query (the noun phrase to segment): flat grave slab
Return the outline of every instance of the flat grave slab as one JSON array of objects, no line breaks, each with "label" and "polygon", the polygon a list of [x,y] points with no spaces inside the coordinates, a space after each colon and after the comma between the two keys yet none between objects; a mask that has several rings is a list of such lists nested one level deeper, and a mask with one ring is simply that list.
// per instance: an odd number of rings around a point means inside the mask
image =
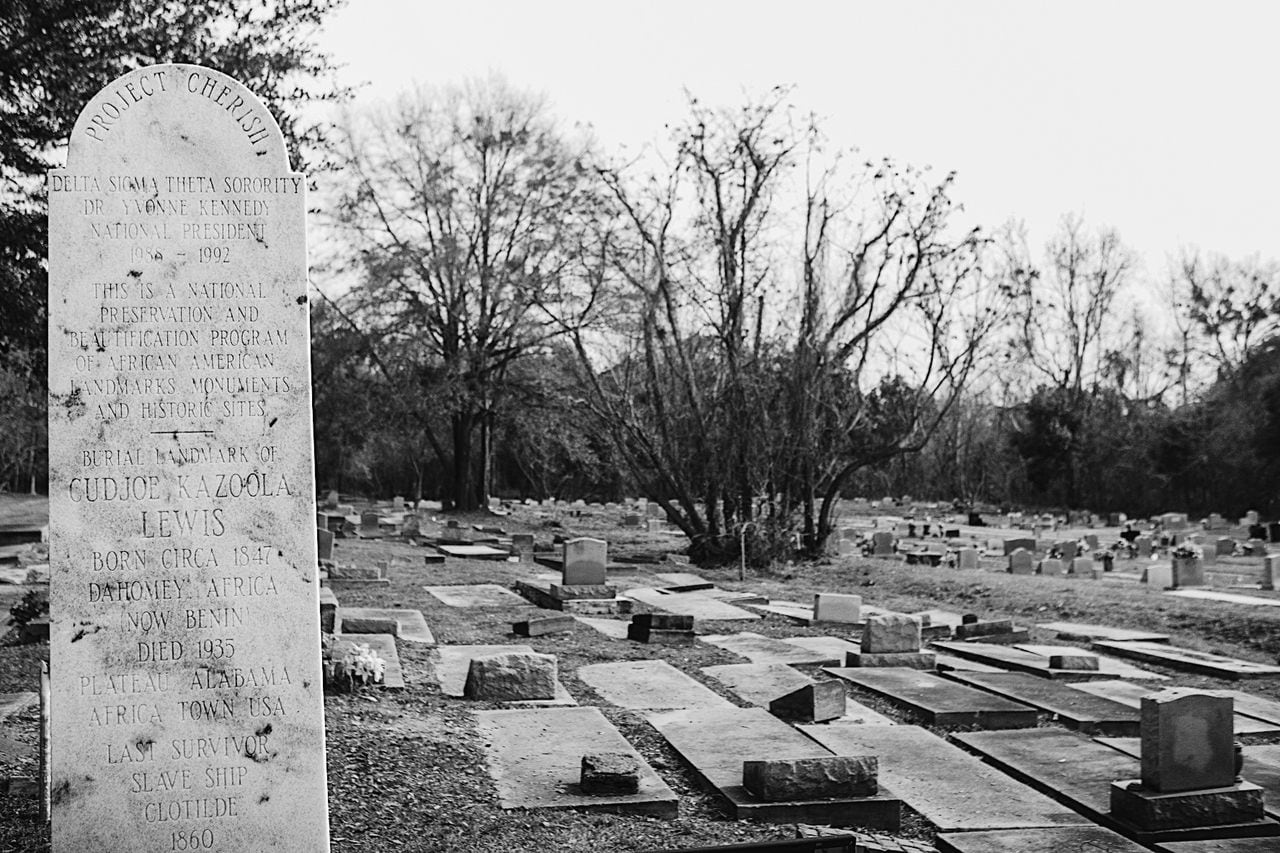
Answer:
[{"label": "flat grave slab", "polygon": [[948,672],[953,671],[999,673],[1009,671],[1002,668],[955,656],[942,652],[935,652],[935,667],[940,672]]},{"label": "flat grave slab", "polygon": [[1035,792],[932,733],[916,726],[876,727],[801,725],[798,729],[837,755],[878,755],[880,781],[941,831],[1025,828],[1084,824],[1088,821],[1045,796]]},{"label": "flat grave slab", "polygon": [[736,634],[726,635],[708,635],[698,636],[699,640],[742,656],[754,663],[817,664],[828,661],[829,655],[758,634],[749,632],[741,632]]},{"label": "flat grave slab", "polygon": [[1267,819],[1246,824],[1146,833],[1121,824],[1110,816],[1110,784],[1116,780],[1140,778],[1140,761],[1093,740],[1060,730],[1044,728],[1010,732],[970,732],[953,735],[955,740],[1003,771],[1066,804],[1095,822],[1143,843],[1167,840],[1187,840],[1206,836],[1274,835],[1280,832],[1280,823]]},{"label": "flat grave slab", "polygon": [[1145,853],[1148,849],[1110,830],[1095,826],[1074,826],[1048,829],[965,832],[940,834],[935,840],[939,853]]},{"label": "flat grave slab", "polygon": [[[475,711],[477,733],[485,750],[489,772],[494,781],[500,807],[505,809],[528,808],[569,808],[587,811],[647,815],[674,820],[678,811],[678,797],[597,708],[579,707]],[[639,791],[634,794],[599,796],[584,794],[579,785],[582,755],[594,752],[621,752],[636,757],[640,770]]]},{"label": "flat grave slab", "polygon": [[528,605],[527,600],[508,589],[497,584],[478,584],[474,585],[449,585],[424,587],[427,592],[446,605],[457,608],[494,607],[508,608]]},{"label": "flat grave slab", "polygon": [[1280,676],[1280,666],[1269,665],[1155,643],[1106,641],[1093,642],[1094,647],[1125,657],[1164,665],[1176,669],[1227,679],[1238,679]]},{"label": "flat grave slab", "polygon": [[1126,629],[1070,622],[1049,622],[1039,624],[1035,627],[1053,633],[1058,637],[1066,639],[1081,639],[1092,640],[1097,639],[1125,641],[1168,642],[1169,635],[1141,630]]},{"label": "flat grave slab", "polygon": [[[1068,685],[1073,689],[1108,699],[1139,710],[1141,697],[1151,693],[1158,689],[1151,685],[1137,684],[1121,680],[1101,680],[1092,682],[1084,682]],[[1280,733],[1280,726],[1251,717],[1237,711],[1233,717],[1233,730],[1236,735],[1249,734],[1271,734]],[[1234,691],[1212,691],[1220,693],[1229,694]]]},{"label": "flat grave slab", "polygon": [[628,639],[628,621],[598,617],[587,616],[579,614],[573,614],[573,618],[610,638],[622,640]]},{"label": "flat grave slab", "polygon": [[846,659],[846,654],[851,651],[856,652],[860,651],[859,644],[837,637],[820,636],[816,637],[804,637],[782,638],[781,642],[824,656],[824,660],[820,661],[823,665],[842,666]]},{"label": "flat grave slab", "polygon": [[[507,652],[534,652],[531,646],[518,644],[496,645],[440,645],[435,648],[437,659],[435,674],[443,695],[453,698],[463,698],[467,675],[471,660],[476,657]],[[554,699],[519,701],[504,703],[519,707],[568,706],[578,704],[557,679]]]},{"label": "flat grave slab", "polygon": [[666,572],[655,574],[655,578],[663,583],[663,589],[670,591],[710,590],[715,588],[715,584],[696,574],[688,572]]},{"label": "flat grave slab", "polygon": [[381,686],[387,689],[404,689],[406,686],[394,636],[389,634],[333,634],[334,639],[347,642],[366,645],[385,662],[384,674]]},{"label": "flat grave slab", "polygon": [[585,665],[576,670],[579,678],[614,706],[634,710],[661,710],[691,708],[733,708],[733,704],[696,680],[662,660],[639,660]]},{"label": "flat grave slab", "polygon": [[1025,643],[1017,643],[1014,648],[1032,653],[1047,659],[1054,655],[1092,655],[1098,658],[1100,678],[1129,678],[1137,680],[1162,681],[1167,680],[1166,676],[1136,667],[1126,661],[1098,654],[1094,651],[1072,646]]},{"label": "flat grave slab", "polygon": [[836,667],[823,670],[857,686],[881,696],[921,716],[925,722],[936,725],[962,725],[989,728],[1018,728],[1036,726],[1037,715],[1035,709],[947,679],[931,673],[905,668],[854,668]]},{"label": "flat grave slab", "polygon": [[757,620],[761,618],[758,614],[696,592],[666,592],[660,589],[644,587],[639,587],[626,590],[621,595],[661,611],[679,615],[690,615],[700,621],[720,621]]},{"label": "flat grave slab", "polygon": [[551,587],[559,583],[559,579],[551,580],[538,578],[516,581],[516,588],[526,603],[531,603],[545,609],[552,609],[575,614],[611,614],[631,612],[632,600],[618,597],[594,599],[561,599],[552,594]]},{"label": "flat grave slab", "polygon": [[339,606],[336,611],[335,631],[341,633],[345,624],[365,620],[392,621],[396,623],[397,629],[394,635],[403,641],[427,644],[434,644],[434,637],[421,611],[413,609],[400,609],[345,607]]},{"label": "flat grave slab", "polygon": [[1280,606],[1280,598],[1273,598],[1254,596],[1204,589],[1181,589],[1168,591],[1163,594],[1170,596],[1182,598],[1217,601],[1249,606]]},{"label": "flat grave slab", "polygon": [[487,545],[455,545],[437,544],[432,547],[450,557],[470,559],[506,561],[510,554],[508,550],[494,548]]},{"label": "flat grave slab", "polygon": [[[1014,671],[1030,673],[1041,677],[1071,681],[1082,681],[1098,679],[1133,678],[1156,680],[1165,680],[1165,676],[1143,670],[1121,661],[1099,656],[1099,671],[1054,670],[1049,667],[1049,657],[1019,647],[995,644],[952,641],[934,641],[931,646],[954,656]],[[1069,651],[1069,647],[1056,647],[1064,652]]]},{"label": "flat grave slab", "polygon": [[767,708],[770,702],[779,697],[813,683],[812,679],[787,665],[778,663],[745,663],[704,667],[700,670],[706,675],[718,681],[744,700],[756,706]]},{"label": "flat grave slab", "polygon": [[785,802],[764,802],[756,799],[741,786],[743,761],[784,758],[821,758],[833,755],[830,751],[760,708],[712,708],[654,712],[645,715],[649,722],[692,767],[705,784],[715,789],[728,804],[733,818],[779,823],[804,823],[820,825],[857,825],[893,831],[899,829],[901,800],[883,787],[875,797]]},{"label": "flat grave slab", "polygon": [[1271,700],[1242,691],[1232,690],[1219,690],[1218,693],[1233,697],[1235,712],[1275,726],[1280,727],[1280,702]]},{"label": "flat grave slab", "polygon": [[794,602],[770,600],[767,604],[752,604],[746,605],[754,610],[792,620],[798,624],[807,625],[812,619],[813,611],[812,606]]},{"label": "flat grave slab", "polygon": [[1059,721],[1068,727],[1085,733],[1137,737],[1140,713],[1132,707],[1101,696],[1073,689],[1071,685],[1044,679],[1027,673],[974,673],[952,672],[947,676],[963,683],[1032,706],[1045,713],[1056,715]]},{"label": "flat grave slab", "polygon": [[1274,853],[1277,849],[1276,838],[1258,838],[1210,839],[1191,841],[1167,842],[1154,845],[1153,849],[1161,853]]}]

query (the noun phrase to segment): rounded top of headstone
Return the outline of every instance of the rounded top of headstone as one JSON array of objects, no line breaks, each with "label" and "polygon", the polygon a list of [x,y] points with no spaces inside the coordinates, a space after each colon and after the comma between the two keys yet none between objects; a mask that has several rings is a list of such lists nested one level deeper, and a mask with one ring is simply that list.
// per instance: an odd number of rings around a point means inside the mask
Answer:
[{"label": "rounded top of headstone", "polygon": [[70,135],[67,168],[105,167],[162,169],[178,175],[185,164],[200,165],[202,175],[214,164],[225,164],[224,174],[277,174],[291,170],[280,127],[259,98],[238,81],[216,70],[189,64],[159,64],[126,72],[101,89],[83,108]]}]

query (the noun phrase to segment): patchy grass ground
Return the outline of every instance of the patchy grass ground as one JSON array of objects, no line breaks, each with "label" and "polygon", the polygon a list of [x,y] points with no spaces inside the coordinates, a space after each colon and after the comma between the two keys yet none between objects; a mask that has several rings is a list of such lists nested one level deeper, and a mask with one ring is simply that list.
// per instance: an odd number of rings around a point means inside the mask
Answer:
[{"label": "patchy grass ground", "polygon": [[[602,710],[681,797],[679,818],[673,821],[561,811],[505,812],[498,808],[469,711],[478,705],[442,697],[432,677],[429,650],[403,643],[398,645],[409,688],[399,693],[376,690],[326,698],[330,822],[334,853],[387,850],[572,851],[646,850],[795,837],[795,828],[731,821],[680,758],[638,714],[606,706]],[[853,558],[799,564],[738,579],[737,567],[699,571],[723,587],[761,592],[773,598],[807,602],[818,591],[855,592],[874,605],[907,611],[936,607],[988,617],[1013,616],[1020,624],[1064,620],[1166,631],[1176,644],[1258,661],[1273,662],[1280,651],[1280,609],[1181,599],[1149,592],[1133,581],[1006,575],[992,561],[985,571],[963,571]],[[516,640],[509,624],[536,611],[528,607],[465,609],[447,607],[425,591],[427,585],[493,583],[508,586],[531,570],[528,565],[457,560],[436,567],[422,564],[424,549],[393,541],[338,541],[335,557],[347,565],[390,561],[390,586],[332,585],[342,605],[421,609],[440,643],[524,643],[558,656],[562,681],[581,705],[605,704],[575,674],[580,665],[615,660],[662,658],[740,706],[743,702],[700,674],[699,667],[740,661],[735,656],[703,643],[673,649],[610,639],[581,624],[570,633]],[[682,546],[679,537],[618,528],[602,509],[589,519],[521,509],[510,519],[476,518],[463,520],[502,525],[509,532],[534,532],[543,543],[555,533],[597,535],[611,541],[611,558],[642,558],[646,563],[623,566],[610,583],[649,583],[655,573],[682,569],[662,562],[662,554]],[[0,795],[0,853],[47,850],[49,833],[34,817],[34,800]],[[0,742],[0,775],[34,776],[37,714],[32,710],[7,724],[8,749]],[[37,666],[48,647],[0,646],[0,693],[37,689]],[[761,621],[717,623],[716,631],[750,630],[777,637],[824,633],[771,616]],[[1229,684],[1280,700],[1280,678]],[[1229,683],[1153,667],[1185,686],[1224,687]],[[915,815],[907,816],[902,835],[928,840],[932,829]],[[899,720],[902,716],[885,702],[860,694],[857,699]],[[1135,576],[1138,565],[1121,563],[1117,576]],[[1210,577],[1223,584],[1235,581],[1227,571]],[[1037,631],[1035,640],[1052,643],[1052,637]]]}]

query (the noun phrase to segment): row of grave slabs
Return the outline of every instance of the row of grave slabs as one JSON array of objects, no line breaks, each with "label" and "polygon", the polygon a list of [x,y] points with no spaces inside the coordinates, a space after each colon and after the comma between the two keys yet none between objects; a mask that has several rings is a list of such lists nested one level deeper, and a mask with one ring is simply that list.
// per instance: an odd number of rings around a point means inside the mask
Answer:
[{"label": "row of grave slabs", "polygon": [[[1104,799],[1112,779],[1135,777],[1138,700],[1164,677],[1110,658],[1077,683],[1064,683],[1048,671],[1047,647],[936,643],[950,665],[943,675],[914,670],[848,668],[839,665],[854,644],[836,637],[807,637],[783,641],[743,632],[700,637],[754,661],[703,670],[755,708],[739,708],[664,661],[631,661],[582,667],[578,675],[609,703],[642,714],[729,804],[734,817],[896,829],[899,802],[910,805],[939,828],[939,849],[974,853],[1021,850],[1142,850],[1108,827],[1104,809],[1091,808],[1082,791]],[[675,815],[675,798],[642,759],[642,789],[627,802],[583,795],[576,788],[578,760],[585,751],[635,751],[595,708],[545,708],[532,710],[476,712],[501,800],[505,808],[556,806]],[[753,758],[802,757],[879,754],[881,789],[877,797],[840,801],[762,803],[741,788],[742,762]],[[815,683],[792,666],[822,663],[829,675],[891,701],[931,725],[1007,729],[987,738],[955,735],[955,745],[917,726],[902,726],[849,699],[841,716],[823,724],[789,726],[763,709],[776,697]],[[1280,704],[1236,692],[1236,734],[1280,733]],[[523,601],[496,584],[492,588],[436,587],[431,593],[452,606],[501,606]],[[1247,752],[1250,774],[1280,804],[1280,747],[1251,747]],[[1061,636],[1112,637],[1102,642],[1151,646],[1176,654],[1163,636],[1063,625]],[[1074,785],[1062,785],[1063,752],[1075,749],[1087,755],[1103,749],[1111,763],[1083,764]],[[1168,851],[1217,850],[1248,851],[1254,839],[1172,842]],[[1053,759],[1020,767],[1003,754],[1023,742],[1043,744]],[[441,668],[442,689],[450,671],[459,696],[470,649],[440,650],[462,662]],[[1076,732],[1036,728],[1038,713],[1048,714]],[[585,624],[611,623],[623,630],[603,630],[608,636],[625,637],[625,622],[577,616]],[[1275,838],[1261,840],[1265,850],[1280,849]],[[1248,666],[1230,677],[1254,677]],[[510,651],[514,646],[476,648]],[[689,605],[695,596],[673,599]]]}]

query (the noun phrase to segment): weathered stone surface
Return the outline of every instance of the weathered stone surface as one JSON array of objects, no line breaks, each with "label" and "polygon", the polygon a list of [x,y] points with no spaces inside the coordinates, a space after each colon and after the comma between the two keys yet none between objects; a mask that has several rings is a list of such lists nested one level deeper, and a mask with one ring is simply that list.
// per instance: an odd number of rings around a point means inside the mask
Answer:
[{"label": "weathered stone surface", "polygon": [[899,667],[922,670],[930,670],[936,667],[936,656],[930,652],[918,652],[889,652],[881,653],[849,652],[846,656],[845,665],[851,667]]},{"label": "weathered stone surface", "polygon": [[890,556],[894,554],[895,537],[891,532],[885,531],[877,532],[872,535],[873,551],[873,556]]},{"label": "weathered stone surface", "polygon": [[1032,552],[1026,549],[1019,548],[1008,553],[1008,572],[1012,574],[1034,574],[1034,558]]},{"label": "weathered stone surface", "polygon": [[576,620],[571,616],[565,615],[538,617],[513,623],[513,633],[522,636],[531,637],[572,630]]},{"label": "weathered stone surface", "polygon": [[692,630],[651,628],[632,622],[627,627],[627,639],[634,641],[649,644],[678,645],[690,645],[695,641],[696,635]]},{"label": "weathered stone surface", "polygon": [[957,564],[957,568],[964,570],[975,569],[979,568],[979,554],[976,548],[961,548],[956,552]]},{"label": "weathered stone surface", "polygon": [[919,619],[903,614],[886,614],[867,617],[861,635],[860,649],[865,654],[902,653],[919,653],[921,645],[921,628]]},{"label": "weathered stone surface", "polygon": [[1019,549],[1025,550],[1033,553],[1036,549],[1036,543],[1035,539],[1026,537],[1009,538],[1004,541],[1004,555],[1011,556]]},{"label": "weathered stone surface", "polygon": [[692,631],[694,627],[694,616],[685,614],[649,613],[633,614],[631,623],[643,629],[654,629],[669,630]]},{"label": "weathered stone surface", "polygon": [[1235,776],[1234,766],[1233,705],[1231,697],[1206,693],[1186,688],[1169,688],[1143,697],[1141,701],[1142,784],[1153,792],[1168,793],[1231,786]]},{"label": "weathered stone surface", "polygon": [[550,584],[549,591],[552,596],[562,601],[575,600],[591,600],[612,599],[616,597],[615,591],[612,587],[605,585],[572,585]]},{"label": "weathered stone surface", "polygon": [[338,600],[332,590],[328,587],[320,587],[319,592],[319,600],[321,631],[325,633],[333,633],[335,629],[335,624]]},{"label": "weathered stone surface", "polygon": [[[136,68],[109,84],[87,103],[71,133],[66,168],[49,172],[49,422],[52,703],[52,850],[174,850],[178,840],[212,850],[323,851],[328,843],[312,440],[304,175],[291,171],[279,128],[260,100],[236,81],[210,69],[178,64]],[[113,696],[129,721],[106,725],[102,701],[107,680],[148,685],[145,694]]]},{"label": "weathered stone surface", "polygon": [[872,795],[877,793],[878,759],[874,756],[834,756],[823,758],[810,758],[751,760],[743,762],[743,787],[755,797],[769,802]]},{"label": "weathered stone surface", "polygon": [[578,538],[563,542],[563,586],[598,586],[606,583],[607,545],[606,541],[590,538]]},{"label": "weathered stone surface", "polygon": [[954,635],[957,640],[970,640],[975,638],[1003,634],[1010,634],[1014,632],[1013,620],[1001,619],[999,620],[975,621],[966,622],[955,628]]},{"label": "weathered stone surface", "polygon": [[862,621],[861,613],[862,603],[862,596],[855,595],[831,593],[817,593],[814,597],[814,609],[813,618],[817,621],[856,624]]},{"label": "weathered stone surface", "polygon": [[333,553],[334,533],[329,530],[321,528],[317,528],[317,558],[320,563],[324,563],[332,561]]},{"label": "weathered stone surface", "polygon": [[472,658],[470,662],[463,693],[465,698],[487,701],[518,701],[552,699],[556,696],[557,666],[555,656],[536,653],[513,652],[488,655]]},{"label": "weathered stone surface", "polygon": [[1205,584],[1204,570],[1202,562],[1199,558],[1183,558],[1175,557],[1172,561],[1172,587],[1177,588],[1200,586]]},{"label": "weathered stone surface", "polygon": [[583,794],[604,796],[636,793],[639,789],[640,775],[640,761],[634,753],[620,752],[588,753],[582,757],[581,765],[580,786]]},{"label": "weathered stone surface", "polygon": [[1100,666],[1098,656],[1093,654],[1067,653],[1049,655],[1049,668],[1054,669],[1060,669],[1086,671],[1098,671]]},{"label": "weathered stone surface", "polygon": [[792,721],[818,723],[844,716],[846,709],[846,690],[840,681],[822,681],[806,685],[773,700],[768,705],[768,710],[777,717]]},{"label": "weathered stone surface", "polygon": [[1177,829],[1253,822],[1264,818],[1263,788],[1247,782],[1212,789],[1177,792],[1158,792],[1150,790],[1136,780],[1119,780],[1111,784],[1111,815],[1146,831]]},{"label": "weathered stone surface", "polygon": [[395,618],[372,616],[343,616],[342,623],[342,632],[348,634],[387,634],[395,636],[399,633],[399,622]]},{"label": "weathered stone surface", "polygon": [[1056,576],[1064,574],[1064,568],[1062,560],[1055,558],[1048,558],[1040,561],[1038,567],[1038,573],[1045,576]]}]

